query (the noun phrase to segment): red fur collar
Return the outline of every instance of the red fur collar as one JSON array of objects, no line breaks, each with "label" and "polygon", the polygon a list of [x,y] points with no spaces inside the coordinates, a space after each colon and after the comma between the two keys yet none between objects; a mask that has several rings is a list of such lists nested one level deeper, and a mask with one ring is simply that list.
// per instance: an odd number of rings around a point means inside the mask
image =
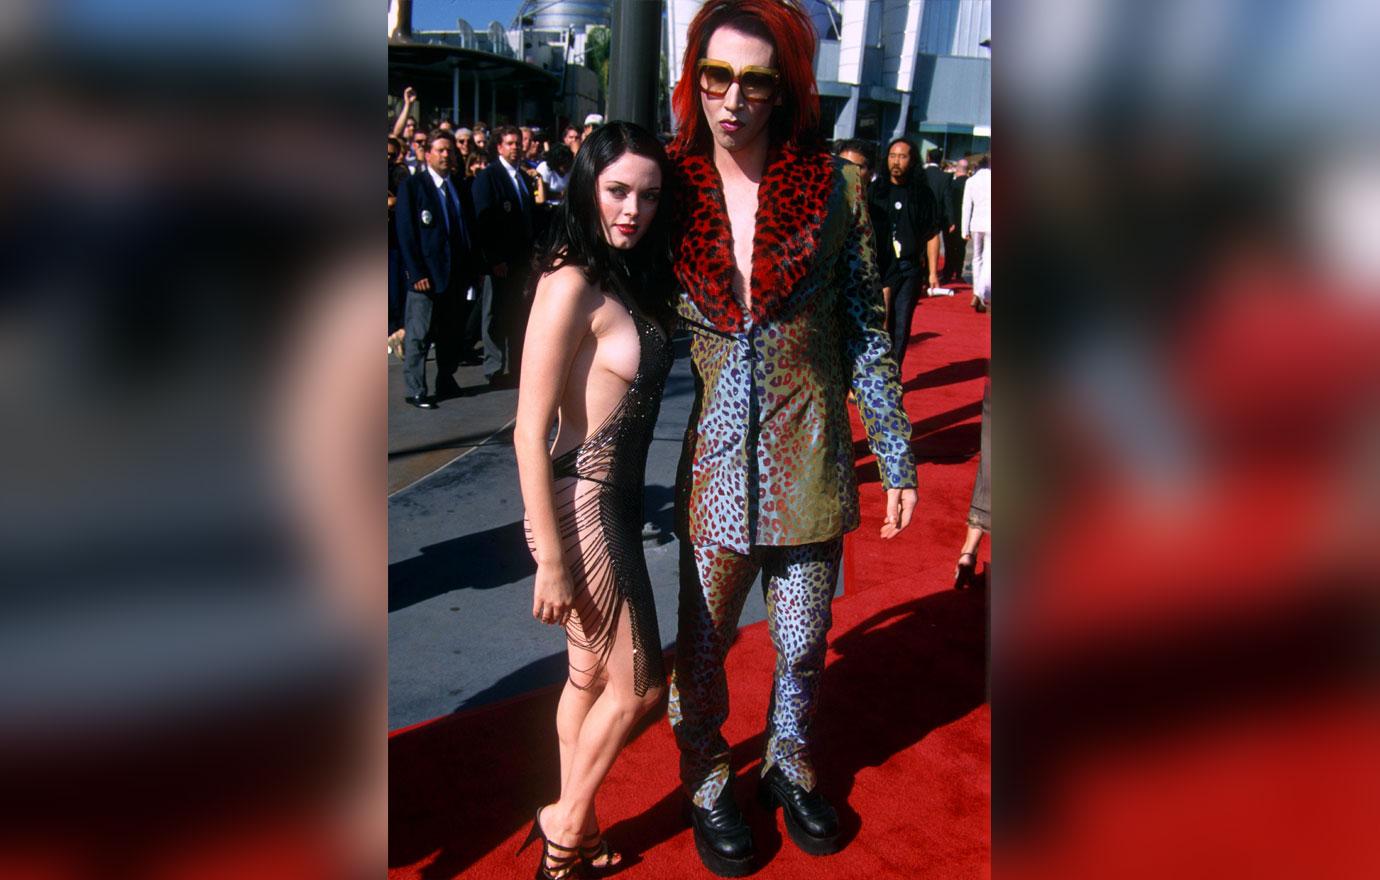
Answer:
[{"label": "red fur collar", "polygon": [[[836,165],[827,153],[786,145],[770,154],[761,182],[752,254],[751,285],[753,297],[751,313],[754,323],[769,322],[779,315],[797,285],[811,267],[827,211]],[[711,159],[703,154],[674,155],[678,181],[678,235],[675,244],[675,276],[704,316],[718,329],[735,332],[744,328],[744,312],[732,293],[733,260],[731,234],[720,179]]]}]

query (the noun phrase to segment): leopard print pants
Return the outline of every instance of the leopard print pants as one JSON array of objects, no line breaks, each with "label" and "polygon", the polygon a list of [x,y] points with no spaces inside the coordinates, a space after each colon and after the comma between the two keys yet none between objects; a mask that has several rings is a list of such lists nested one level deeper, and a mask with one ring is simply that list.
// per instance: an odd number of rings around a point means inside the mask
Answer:
[{"label": "leopard print pants", "polygon": [[678,641],[668,707],[669,718],[681,751],[681,779],[697,806],[711,807],[731,778],[730,749],[720,730],[730,711],[724,660],[733,641],[744,601],[759,572],[763,573],[769,632],[777,654],[762,773],[776,765],[793,781],[810,791],[815,787],[815,775],[809,752],[809,733],[818,698],[842,545],[841,539],[791,547],[754,547],[748,556],[720,546],[682,543]]}]

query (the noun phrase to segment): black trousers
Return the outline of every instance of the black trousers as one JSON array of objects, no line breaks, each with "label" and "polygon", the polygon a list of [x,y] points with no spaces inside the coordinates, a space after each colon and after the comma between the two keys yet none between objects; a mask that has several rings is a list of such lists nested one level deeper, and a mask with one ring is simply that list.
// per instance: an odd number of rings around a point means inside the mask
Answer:
[{"label": "black trousers", "polygon": [[527,272],[511,272],[504,278],[493,276],[484,288],[481,319],[484,348],[484,375],[490,379],[506,374],[516,379],[520,370],[523,342],[530,305],[526,298]]},{"label": "black trousers", "polygon": [[887,285],[892,291],[890,312],[888,318],[892,343],[891,353],[898,366],[898,372],[902,369],[911,331],[913,315],[920,298],[920,287],[928,278],[922,267],[907,264],[909,269],[895,269],[889,273]]},{"label": "black trousers", "polygon": [[453,378],[459,362],[459,329],[456,325],[458,291],[449,290],[431,295],[408,289],[405,309],[404,375],[408,397],[427,396],[425,364],[427,354],[433,344],[436,348],[437,382],[447,377]]},{"label": "black trousers", "polygon": [[947,232],[943,233],[944,256],[943,271],[941,279],[948,282],[962,282],[962,277],[967,243],[963,238],[959,226],[955,225],[953,232]]}]

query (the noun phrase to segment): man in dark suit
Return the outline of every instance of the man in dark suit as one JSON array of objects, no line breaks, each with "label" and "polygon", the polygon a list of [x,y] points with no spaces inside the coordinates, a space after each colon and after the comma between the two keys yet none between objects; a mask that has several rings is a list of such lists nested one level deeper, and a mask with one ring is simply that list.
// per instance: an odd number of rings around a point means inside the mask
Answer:
[{"label": "man in dark suit", "polygon": [[425,358],[432,343],[436,345],[438,373],[435,387],[437,397],[458,396],[461,392],[453,376],[458,365],[460,328],[456,326],[461,297],[474,280],[475,224],[474,208],[465,193],[454,185],[449,175],[457,154],[452,133],[436,129],[427,135],[426,166],[401,184],[395,213],[397,237],[407,274],[408,286],[405,308],[405,359],[406,402],[421,409],[435,409],[436,403],[426,395]]},{"label": "man in dark suit", "polygon": [[514,384],[521,365],[522,337],[525,331],[527,304],[525,292],[533,252],[534,208],[532,183],[519,165],[520,133],[514,126],[502,126],[493,133],[497,159],[476,176],[473,187],[473,198],[478,221],[479,240],[484,260],[492,276],[492,284],[486,286],[483,299],[484,372],[491,385]]},{"label": "man in dark suit", "polygon": [[963,198],[968,172],[968,164],[966,159],[961,159],[956,163],[955,172],[949,181],[944,209],[946,226],[943,238],[944,248],[944,264],[940,282],[948,284],[960,284],[963,280],[963,269],[966,247],[959,225],[962,208]]}]

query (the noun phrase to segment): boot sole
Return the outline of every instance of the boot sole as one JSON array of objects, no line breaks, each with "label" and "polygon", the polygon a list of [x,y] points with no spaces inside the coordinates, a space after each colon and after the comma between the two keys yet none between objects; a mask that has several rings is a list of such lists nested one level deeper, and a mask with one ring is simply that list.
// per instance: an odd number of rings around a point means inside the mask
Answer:
[{"label": "boot sole", "polygon": [[781,803],[770,787],[765,785],[758,788],[759,802],[774,816],[776,809],[780,807],[789,837],[805,853],[815,856],[831,855],[839,851],[838,834],[825,837],[817,837],[809,834],[795,819],[791,810]]},{"label": "boot sole", "polygon": [[691,827],[696,850],[705,868],[717,876],[735,878],[751,874],[755,868],[755,856],[751,855],[737,860],[725,857],[714,851],[703,839],[701,833],[691,817],[687,805],[685,816]]}]

